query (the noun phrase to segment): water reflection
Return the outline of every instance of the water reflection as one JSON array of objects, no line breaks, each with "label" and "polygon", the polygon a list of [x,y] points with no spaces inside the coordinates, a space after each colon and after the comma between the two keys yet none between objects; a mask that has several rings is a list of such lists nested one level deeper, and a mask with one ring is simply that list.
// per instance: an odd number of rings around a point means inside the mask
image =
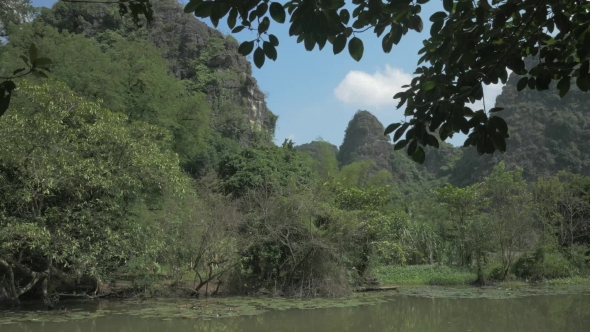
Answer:
[{"label": "water reflection", "polygon": [[261,331],[284,332],[345,331],[380,332],[449,332],[453,331],[490,332],[547,332],[551,331],[584,332],[590,331],[590,295],[552,295],[500,300],[496,299],[451,299],[437,298],[433,299],[407,296],[397,296],[392,301],[369,306],[324,309],[275,311],[256,316],[240,317],[208,320],[190,319],[165,320],[135,316],[110,314],[99,318],[57,323],[50,322],[44,323],[27,322],[0,326],[2,332],[129,332],[150,331],[167,332],[190,331],[225,332],[257,332]]}]

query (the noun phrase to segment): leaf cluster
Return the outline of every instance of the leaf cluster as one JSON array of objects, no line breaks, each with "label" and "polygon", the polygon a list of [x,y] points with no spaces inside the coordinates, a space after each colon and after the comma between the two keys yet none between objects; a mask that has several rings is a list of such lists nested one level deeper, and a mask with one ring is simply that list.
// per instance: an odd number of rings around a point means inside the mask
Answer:
[{"label": "leaf cluster", "polygon": [[[489,154],[497,151],[504,152],[509,135],[505,121],[492,113],[502,110],[498,108],[474,110],[469,105],[484,98],[483,85],[506,83],[509,70],[523,77],[519,83],[519,89],[547,90],[552,81],[557,81],[560,95],[565,96],[574,80],[581,91],[590,89],[590,34],[588,28],[590,5],[583,1],[541,0],[498,0],[473,2],[468,0],[444,0],[443,9],[428,17],[431,23],[430,36],[424,40],[414,79],[393,97],[399,100],[398,108],[405,107],[404,114],[411,118],[408,122],[390,127],[386,134],[396,131],[394,138],[399,149],[407,146],[407,152],[418,163],[424,163],[426,146],[438,147],[439,143],[459,132],[469,135],[463,145],[476,147],[478,154]],[[233,0],[192,0],[185,7],[186,13],[194,13],[198,17],[210,17],[215,24],[228,14],[228,24],[235,34],[244,29],[257,30],[259,38],[240,44],[240,53],[246,55],[254,51],[255,43],[259,44],[254,53],[254,62],[259,67],[263,66],[265,57],[276,59],[275,47],[279,45],[275,36],[269,34],[269,42],[263,41],[263,36],[268,34],[270,22],[267,12],[276,23],[284,23],[290,14],[289,36],[295,36],[310,52],[317,44],[320,51],[329,41],[335,54],[342,52],[347,45],[352,58],[359,62],[364,52],[363,42],[357,35],[370,29],[382,40],[383,51],[389,53],[411,29],[420,33],[425,25],[420,15],[422,6],[430,0],[410,1],[352,0],[355,10],[350,13],[344,0],[312,1],[289,1],[284,4],[262,0],[243,1]],[[540,61],[532,68],[526,68],[524,57],[535,56]],[[260,47],[261,42],[271,46]],[[405,132],[405,138],[397,142]]]}]

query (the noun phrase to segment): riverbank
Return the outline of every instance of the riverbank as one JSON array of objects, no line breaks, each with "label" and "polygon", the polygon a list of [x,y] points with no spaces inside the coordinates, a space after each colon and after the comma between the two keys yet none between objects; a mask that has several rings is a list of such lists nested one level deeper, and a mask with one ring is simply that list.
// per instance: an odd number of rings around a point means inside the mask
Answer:
[{"label": "riverbank", "polygon": [[[453,267],[442,265],[415,265],[413,266],[382,266],[373,268],[371,273],[379,280],[382,285],[415,286],[456,286],[469,285],[478,278],[475,269],[460,267]],[[512,276],[505,281],[499,281],[489,278],[490,282],[495,285],[510,287],[512,286],[541,285],[590,285],[590,276],[576,276],[565,278],[559,278],[542,280],[533,282],[517,279]]]},{"label": "riverbank", "polygon": [[[398,286],[402,289],[407,288],[435,286],[466,286],[476,289],[480,288],[471,284],[478,278],[475,269],[442,265],[409,265],[407,266],[382,266],[372,268],[370,272],[377,281],[378,285],[365,285],[370,287],[377,286],[385,287]],[[160,281],[152,284],[149,289],[142,290],[134,289],[129,281],[121,280],[110,285],[106,285],[103,289],[116,295],[120,298],[140,298],[144,299],[153,298],[177,298],[198,297],[203,298],[207,297],[206,293],[210,295],[217,287],[216,283],[202,287],[198,293],[194,292],[194,280],[191,280],[189,275],[182,280],[172,283],[166,280],[166,275],[160,275]],[[590,285],[590,276],[576,276],[565,278],[546,279],[533,282],[531,281],[518,279],[512,275],[505,281],[494,280],[491,276],[487,278],[489,285],[504,288],[525,287],[532,286],[536,287],[543,286],[567,286]],[[240,294],[240,296],[269,296],[280,297],[282,293],[260,288],[258,291],[247,294]],[[223,289],[220,289],[220,296],[239,297],[235,294],[224,294]],[[364,287],[358,287],[354,290],[366,289]],[[491,270],[487,270],[486,275],[491,274]]]},{"label": "riverbank", "polygon": [[[468,297],[473,296],[488,296],[492,298],[507,296],[513,291],[540,292],[577,288],[585,289],[590,288],[590,276],[577,276],[565,278],[548,279],[535,282],[517,279],[513,276],[505,281],[499,281],[489,278],[489,285],[485,287],[480,287],[472,285],[477,276],[475,270],[462,267],[454,267],[442,265],[416,265],[412,266],[387,266],[373,267],[370,272],[378,283],[352,288],[357,291],[385,288],[385,291],[378,292],[377,297],[389,294],[400,294],[434,296],[439,293],[448,295],[461,294]],[[79,300],[90,301],[143,301],[162,300],[167,301],[204,299],[209,298],[211,302],[220,299],[238,299],[246,297],[284,299],[288,301],[299,301],[306,300],[293,297],[285,297],[282,293],[271,290],[262,289],[246,294],[226,294],[222,288],[217,296],[209,297],[217,288],[216,283],[201,288],[198,293],[194,291],[194,280],[189,279],[189,275],[179,281],[171,282],[168,275],[164,273],[155,277],[160,281],[151,282],[149,287],[139,288],[130,281],[130,276],[109,284],[101,284],[100,292],[90,295],[86,295],[82,293],[63,294],[59,297],[61,301]],[[357,298],[362,295],[353,291],[349,298]],[[33,301],[28,304],[43,306],[42,301]],[[55,308],[61,307],[61,302],[57,302]],[[321,301],[329,299],[319,297]],[[398,288],[393,291],[392,286]],[[209,296],[204,293],[208,291]]]},{"label": "riverbank", "polygon": [[128,317],[132,319],[150,320],[156,324],[163,321],[173,321],[177,322],[186,320],[205,321],[220,318],[235,318],[259,315],[269,312],[282,312],[293,309],[300,310],[348,308],[353,311],[355,307],[373,306],[384,304],[397,304],[417,298],[445,299],[443,300],[480,299],[507,300],[537,296],[558,295],[577,296],[585,294],[590,296],[590,284],[580,285],[524,285],[512,287],[474,287],[466,285],[448,286],[407,285],[401,287],[396,291],[369,293],[354,293],[350,296],[342,298],[327,298],[299,299],[267,296],[247,297],[238,296],[201,299],[187,298],[142,300],[137,298],[120,300],[64,301],[60,303],[60,309],[51,311],[39,310],[41,304],[37,303],[37,307],[28,307],[12,311],[0,311],[0,326],[16,324],[45,323],[60,323],[92,321],[108,316],[112,320],[116,320],[115,316]]}]

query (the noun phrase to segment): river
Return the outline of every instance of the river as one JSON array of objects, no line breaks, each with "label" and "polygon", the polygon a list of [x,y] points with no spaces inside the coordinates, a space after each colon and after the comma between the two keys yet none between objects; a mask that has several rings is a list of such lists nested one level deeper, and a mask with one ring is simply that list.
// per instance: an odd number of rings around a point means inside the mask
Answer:
[{"label": "river", "polygon": [[[361,298],[360,302],[333,301],[322,305],[321,300],[310,302],[291,300],[282,300],[263,310],[256,310],[257,304],[275,300],[259,299],[239,303],[245,300],[224,300],[161,302],[109,302],[71,303],[69,309],[48,313],[43,311],[0,312],[0,332],[128,332],[161,331],[262,332],[267,331],[277,332],[354,331],[371,332],[375,331],[438,332],[590,332],[590,291],[555,294],[490,298],[490,296],[422,296],[425,294],[395,294]],[[288,308],[293,303],[300,308]]]}]

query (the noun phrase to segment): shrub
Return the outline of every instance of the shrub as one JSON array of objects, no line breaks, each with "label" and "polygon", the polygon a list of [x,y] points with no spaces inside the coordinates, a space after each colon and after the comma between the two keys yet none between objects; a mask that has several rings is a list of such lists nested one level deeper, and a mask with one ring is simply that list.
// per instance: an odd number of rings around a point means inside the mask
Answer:
[{"label": "shrub", "polygon": [[489,266],[486,272],[487,278],[494,280],[501,280],[503,276],[504,273],[502,265],[498,262],[494,262],[493,265]]},{"label": "shrub", "polygon": [[402,284],[409,285],[413,284],[446,285],[458,285],[467,284],[475,279],[475,274],[471,271],[464,268],[452,267],[441,265],[422,265],[400,266],[393,266],[382,266],[373,268],[373,272],[382,284],[394,284],[398,285]]},{"label": "shrub", "polygon": [[540,280],[544,279],[565,278],[573,276],[576,269],[559,251],[553,251],[545,252],[542,248],[531,254],[524,255],[515,262],[513,270],[516,276],[523,279]]},{"label": "shrub", "polygon": [[587,272],[590,268],[590,246],[578,244],[574,244],[564,250],[564,256],[570,261],[573,266],[581,272]]}]

